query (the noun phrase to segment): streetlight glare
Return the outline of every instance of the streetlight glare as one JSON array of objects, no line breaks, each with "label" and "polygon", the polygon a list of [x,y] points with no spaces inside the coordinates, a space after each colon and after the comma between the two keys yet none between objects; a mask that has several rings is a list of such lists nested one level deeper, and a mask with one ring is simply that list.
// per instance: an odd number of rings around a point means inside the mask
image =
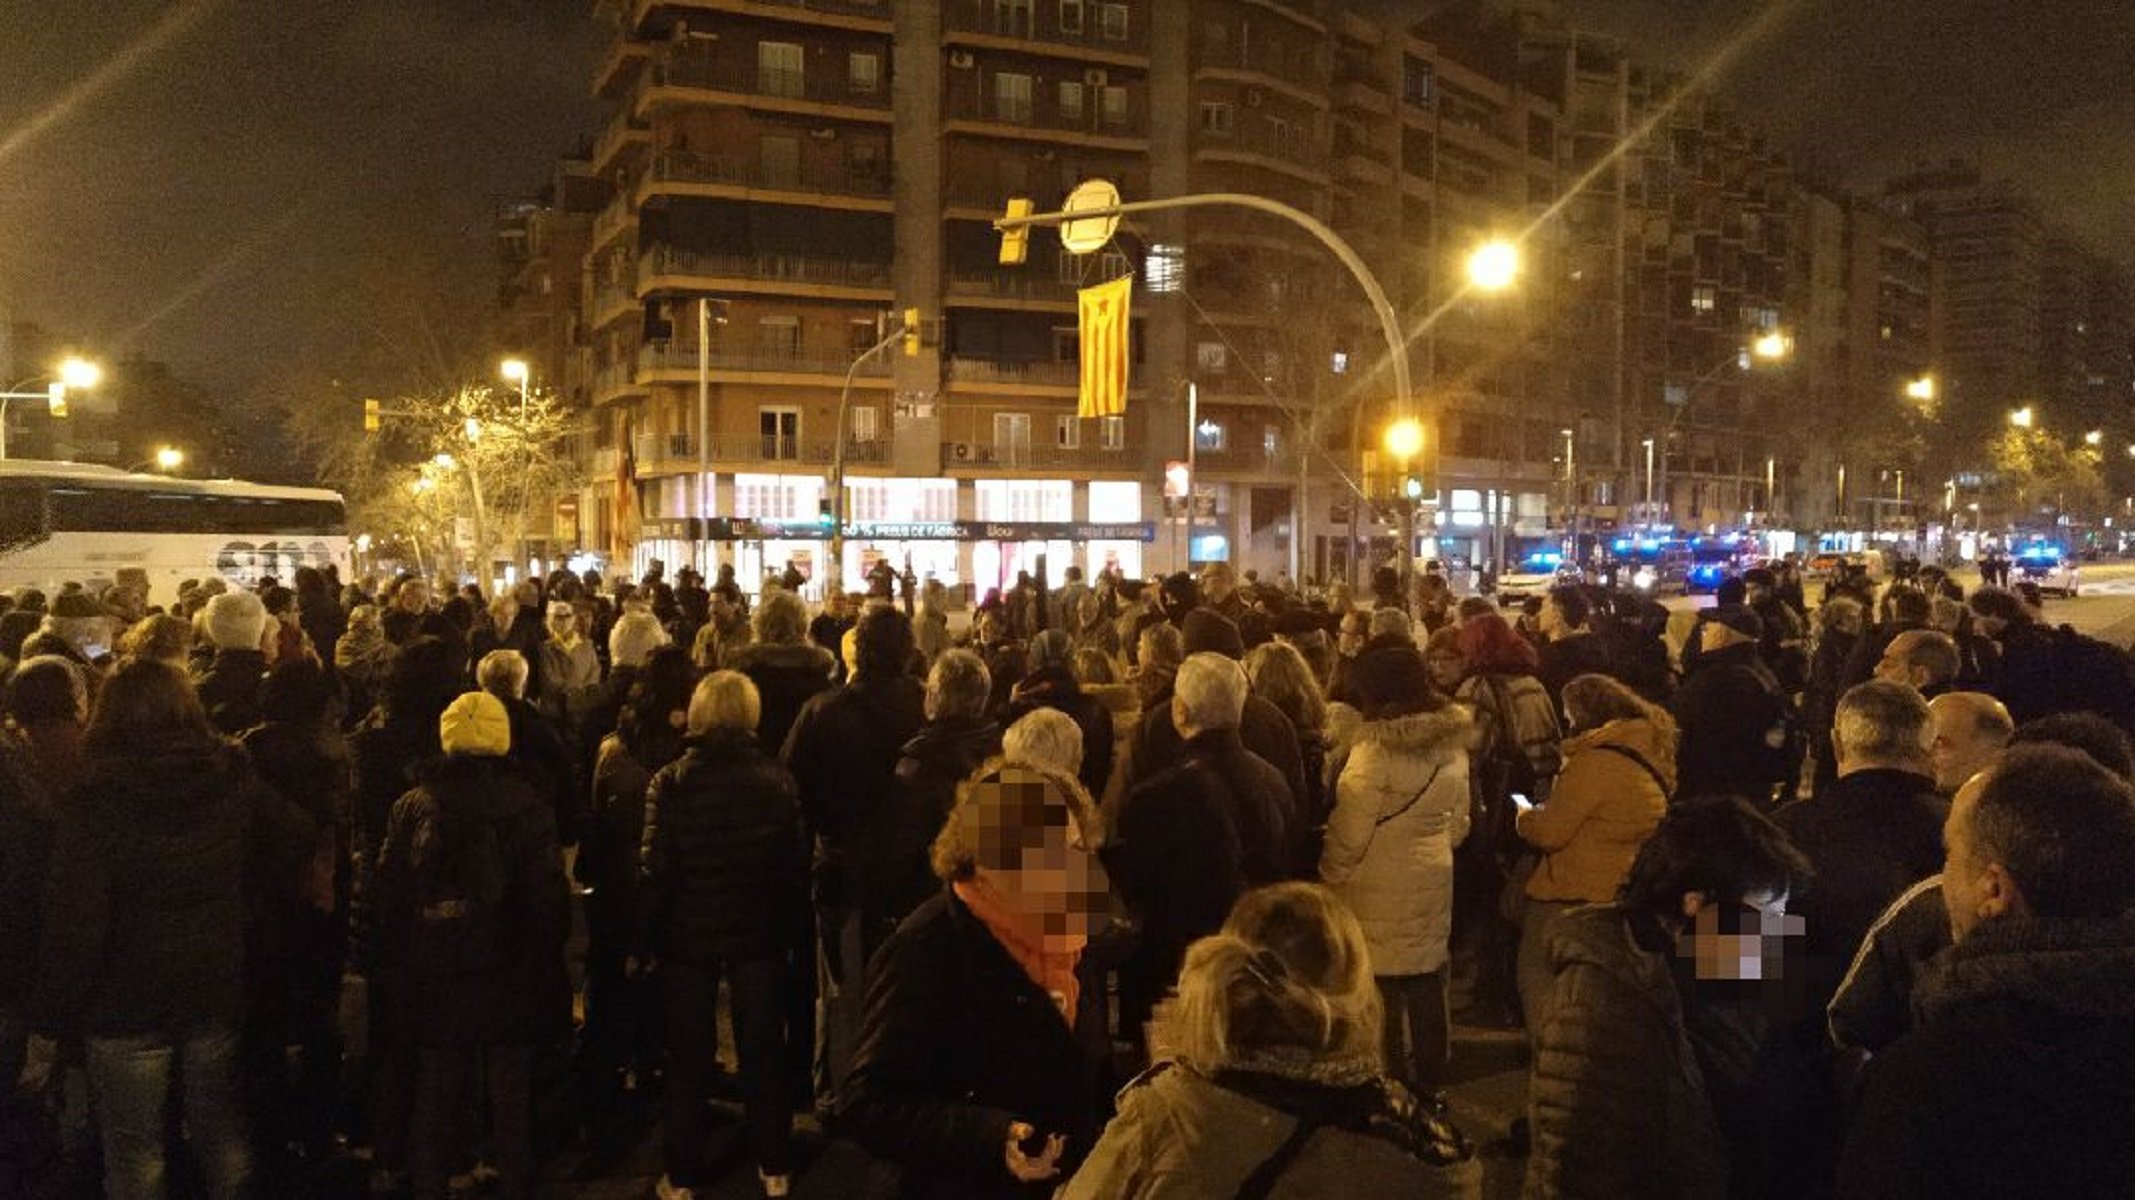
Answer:
[{"label": "streetlight glare", "polygon": [[1774,361],[1786,358],[1790,354],[1792,347],[1792,340],[1784,334],[1776,331],[1771,331],[1761,335],[1752,342],[1751,351],[1756,358],[1767,361]]},{"label": "streetlight glare", "polygon": [[95,388],[101,383],[103,374],[101,366],[90,360],[77,356],[70,356],[62,361],[57,370],[58,380],[69,390],[87,390]]},{"label": "streetlight glare", "polygon": [[1517,246],[1510,241],[1496,240],[1482,244],[1470,254],[1466,266],[1468,281],[1477,289],[1490,292],[1500,291],[1510,287],[1516,280],[1520,267],[1520,256]]},{"label": "streetlight glare", "polygon": [[155,453],[155,460],[158,467],[165,471],[175,471],[183,464],[185,456],[182,450],[171,446],[158,447]]},{"label": "streetlight glare", "polygon": [[524,382],[529,378],[530,372],[529,364],[525,360],[517,358],[510,358],[502,361],[500,365],[500,374],[503,379],[513,382]]},{"label": "streetlight glare", "polygon": [[1424,440],[1424,432],[1420,423],[1413,419],[1404,418],[1396,421],[1387,428],[1384,438],[1385,447],[1390,455],[1405,462],[1413,458],[1421,451]]},{"label": "streetlight glare", "polygon": [[2087,445],[2095,447],[2101,445],[2104,438],[2104,434],[2102,430],[2090,430],[2084,436],[2084,440]]},{"label": "streetlight glare", "polygon": [[1905,384],[1905,393],[1909,399],[1925,402],[1934,400],[1936,395],[1936,384],[1932,375],[1924,375]]},{"label": "streetlight glare", "polygon": [[2033,427],[2036,419],[2035,409],[2031,406],[2027,405],[2010,412],[2008,419],[2010,426],[2021,429],[2029,429]]}]

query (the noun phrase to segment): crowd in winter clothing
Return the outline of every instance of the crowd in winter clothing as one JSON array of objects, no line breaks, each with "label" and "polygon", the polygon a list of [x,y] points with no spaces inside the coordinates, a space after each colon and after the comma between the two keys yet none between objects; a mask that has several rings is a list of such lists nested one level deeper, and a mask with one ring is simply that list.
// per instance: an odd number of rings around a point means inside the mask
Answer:
[{"label": "crowd in winter clothing", "polygon": [[2124,653],[2047,625],[2027,597],[1924,573],[1879,595],[1833,594],[1812,614],[1789,567],[1752,570],[1684,629],[1642,595],[1564,583],[1513,614],[1426,573],[1411,594],[1383,571],[1370,603],[1261,583],[1218,563],[1197,577],[1020,583],[984,598],[958,638],[941,588],[875,572],[873,595],[808,608],[794,589],[659,571],[618,586],[560,571],[495,595],[407,576],[373,587],[303,568],[288,587],[199,582],[157,607],[139,584],[11,595],[0,617],[0,1071],[9,1119],[51,1118],[59,1171],[112,1196],[158,1196],[175,1169],[212,1195],[300,1195],[353,1152],[383,1191],[441,1198],[480,1168],[506,1197],[531,1195],[546,1127],[581,1137],[602,1111],[657,1097],[666,1200],[713,1186],[714,1098],[734,1092],[763,1193],[783,1196],[804,1165],[795,1120],[813,1114],[902,1197],[1475,1194],[1478,1137],[1447,1116],[1453,1019],[1523,1030],[1533,1064],[1528,1118],[1490,1135],[1526,1161],[1529,1196],[1897,1195],[2098,1194],[2125,1172],[2117,1133],[2135,1057],[2135,807],[2127,735],[2135,694]]}]

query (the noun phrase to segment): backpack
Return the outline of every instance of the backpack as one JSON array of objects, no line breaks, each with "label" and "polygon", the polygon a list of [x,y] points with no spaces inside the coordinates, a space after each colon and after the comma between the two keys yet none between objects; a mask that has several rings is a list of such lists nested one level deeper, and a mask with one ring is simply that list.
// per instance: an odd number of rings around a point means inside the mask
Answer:
[{"label": "backpack", "polygon": [[410,937],[408,958],[411,971],[431,975],[473,974],[504,968],[517,960],[508,871],[499,826],[494,822],[449,819],[433,802],[419,818],[411,840],[414,927]]}]

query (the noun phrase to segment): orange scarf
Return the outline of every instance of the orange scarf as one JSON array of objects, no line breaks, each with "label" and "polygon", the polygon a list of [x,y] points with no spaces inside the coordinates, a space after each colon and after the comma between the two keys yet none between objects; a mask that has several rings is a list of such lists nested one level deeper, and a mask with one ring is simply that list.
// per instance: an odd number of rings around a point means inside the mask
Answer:
[{"label": "orange scarf", "polygon": [[1079,982],[1075,971],[1088,937],[1084,934],[1048,934],[1028,917],[1012,909],[990,882],[976,878],[953,883],[954,891],[1028,977],[1050,996],[1063,1019],[1073,1027],[1079,996]]}]

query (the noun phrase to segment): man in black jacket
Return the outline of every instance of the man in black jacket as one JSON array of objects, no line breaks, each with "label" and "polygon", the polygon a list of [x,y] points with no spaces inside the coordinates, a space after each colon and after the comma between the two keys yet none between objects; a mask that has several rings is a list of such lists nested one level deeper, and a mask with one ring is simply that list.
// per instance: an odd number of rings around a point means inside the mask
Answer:
[{"label": "man in black jacket", "polygon": [[[1279,771],[1292,797],[1306,796],[1302,749],[1296,728],[1273,703],[1247,692],[1241,718],[1234,724],[1246,748]],[[1180,734],[1173,724],[1170,689],[1166,689],[1147,701],[1131,759],[1134,771],[1129,784],[1143,781],[1177,759],[1181,746]],[[1243,658],[1244,645],[1237,628],[1219,614],[1203,609],[1187,614],[1182,630],[1185,655],[1211,652],[1235,661]]]},{"label": "man in black jacket", "polygon": [[1084,693],[1070,666],[1072,643],[1065,631],[1050,628],[1033,637],[1028,646],[1030,673],[1015,685],[1000,722],[1004,728],[1037,708],[1054,708],[1074,720],[1082,735],[1082,758],[1078,779],[1092,796],[1102,796],[1110,777],[1113,755],[1114,730],[1111,712],[1094,697]]},{"label": "man in black jacket", "polygon": [[1762,661],[1757,648],[1763,625],[1754,613],[1741,606],[1723,606],[1709,610],[1700,628],[1702,644],[1697,666],[1674,696],[1671,706],[1681,731],[1678,759],[1679,796],[1737,795],[1762,808],[1770,804],[1775,786],[1788,775],[1792,731],[1791,704]]},{"label": "man in black jacket", "polygon": [[773,589],[764,595],[753,617],[754,642],[728,657],[723,665],[747,675],[758,688],[763,710],[758,736],[767,748],[782,748],[800,709],[813,697],[832,688],[835,665],[831,652],[806,642],[808,625],[805,607],[796,593]]},{"label": "man in black jacket", "polygon": [[1592,606],[1583,588],[1575,584],[1563,584],[1551,588],[1545,599],[1540,616],[1540,630],[1547,640],[1540,649],[1539,677],[1549,691],[1553,701],[1560,701],[1563,686],[1577,676],[1590,673],[1615,675],[1613,658],[1607,641],[1598,635],[1591,626]]},{"label": "man in black jacket", "polygon": [[891,796],[899,753],[924,722],[924,686],[905,671],[913,653],[913,634],[904,616],[887,607],[876,607],[862,616],[856,636],[856,670],[847,686],[815,696],[799,711],[780,757],[796,778],[803,810],[815,840],[814,905],[833,987],[846,995],[833,994],[829,1069],[832,1083],[842,1078],[851,1039],[857,1033],[857,1008],[866,964],[897,925],[896,897],[867,893],[865,881],[883,878],[893,870],[884,860],[895,856],[870,838]]},{"label": "man in black jacket", "polygon": [[789,772],[761,749],[753,733],[760,715],[761,701],[748,677],[722,670],[698,683],[687,714],[691,746],[680,760],[660,770],[648,787],[640,871],[645,950],[659,962],[668,1020],[666,1159],[669,1185],[689,1189],[710,1183],[703,1157],[709,1131],[711,1082],[718,1062],[717,1011],[721,979],[727,981],[752,1147],[767,1183],[790,1173],[792,1104],[784,1031],[796,945],[806,939],[808,853],[796,787]]},{"label": "man in black jacket", "polygon": [[2135,853],[2135,790],[2079,751],[2058,746],[2021,746],[1960,790],[1948,818],[1943,888],[1956,943],[1920,980],[1913,999],[1922,1024],[1870,1063],[1841,1163],[1839,1193],[1842,1197],[2097,1196],[2124,1194],[2135,1169],[2135,1140],[2126,1137],[2125,1114],[2135,1110]]},{"label": "man in black jacket", "polygon": [[940,655],[928,675],[925,700],[926,724],[902,748],[895,772],[895,784],[880,835],[891,854],[882,860],[892,873],[876,885],[888,911],[903,916],[940,889],[929,859],[930,847],[956,802],[958,787],[984,762],[1002,751],[1002,727],[985,714],[992,684],[983,660],[968,650],[951,650]]},{"label": "man in black jacket", "polygon": [[1808,984],[1817,1034],[1821,1035],[1824,1009],[1872,923],[1897,896],[1941,867],[1943,807],[1937,798],[1928,756],[1932,727],[1927,703],[1907,685],[1879,680],[1858,685],[1841,697],[1832,732],[1839,778],[1812,798],[1784,806],[1774,817],[1814,866],[1815,874],[1790,904],[1790,912],[1802,916],[1810,974]]}]

